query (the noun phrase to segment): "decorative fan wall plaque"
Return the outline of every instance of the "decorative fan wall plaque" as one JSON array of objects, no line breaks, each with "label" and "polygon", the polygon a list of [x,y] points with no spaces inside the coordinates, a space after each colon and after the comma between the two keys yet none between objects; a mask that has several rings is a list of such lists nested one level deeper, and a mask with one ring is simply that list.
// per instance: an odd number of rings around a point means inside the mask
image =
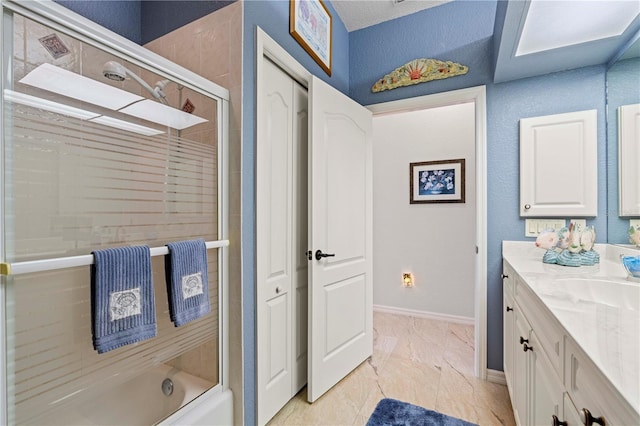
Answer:
[{"label": "decorative fan wall plaque", "polygon": [[381,91],[394,89],[400,87],[405,86],[462,75],[468,73],[468,67],[455,62],[421,58],[413,60],[405,64],[386,75],[375,83],[372,88],[372,92],[376,93]]}]

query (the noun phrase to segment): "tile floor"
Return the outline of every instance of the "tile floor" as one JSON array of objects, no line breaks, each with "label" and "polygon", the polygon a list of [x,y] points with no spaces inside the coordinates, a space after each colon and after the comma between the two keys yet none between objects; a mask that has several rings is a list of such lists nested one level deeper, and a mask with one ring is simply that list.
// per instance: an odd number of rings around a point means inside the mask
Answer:
[{"label": "tile floor", "polygon": [[375,312],[374,317],[374,352],[372,357],[366,361],[313,404],[306,403],[306,387],[297,395],[270,421],[269,425],[364,425],[380,399],[387,397],[397,399],[460,418],[481,425],[515,425],[514,419],[506,386],[479,380],[473,376],[474,354],[474,327],[441,321]]}]

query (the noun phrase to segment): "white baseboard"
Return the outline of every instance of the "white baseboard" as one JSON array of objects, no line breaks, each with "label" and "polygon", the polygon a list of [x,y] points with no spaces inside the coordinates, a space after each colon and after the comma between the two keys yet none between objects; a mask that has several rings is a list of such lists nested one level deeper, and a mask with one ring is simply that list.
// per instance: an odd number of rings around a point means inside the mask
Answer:
[{"label": "white baseboard", "polygon": [[467,317],[445,314],[416,310],[401,308],[379,305],[374,305],[372,309],[376,312],[386,313],[424,318],[468,325],[474,325],[475,321],[473,317]]},{"label": "white baseboard", "polygon": [[506,385],[506,381],[505,377],[504,372],[490,369],[487,369],[487,375],[486,379],[490,382],[499,384]]}]

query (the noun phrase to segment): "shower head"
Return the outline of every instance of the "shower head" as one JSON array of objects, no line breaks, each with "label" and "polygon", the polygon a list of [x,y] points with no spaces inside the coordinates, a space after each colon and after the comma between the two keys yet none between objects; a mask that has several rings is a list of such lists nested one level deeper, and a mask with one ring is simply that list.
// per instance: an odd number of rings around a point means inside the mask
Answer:
[{"label": "shower head", "polygon": [[136,74],[132,72],[121,64],[115,61],[107,61],[103,67],[103,75],[108,79],[121,82],[125,80],[127,76],[133,79],[152,95],[155,98],[164,104],[168,104],[163,89],[169,81],[165,80],[156,83],[156,88],[154,89],[150,86]]},{"label": "shower head", "polygon": [[109,61],[104,64],[103,71],[103,75],[107,78],[111,80],[118,81],[124,81],[126,77],[128,70],[124,66],[117,62],[113,61]]}]

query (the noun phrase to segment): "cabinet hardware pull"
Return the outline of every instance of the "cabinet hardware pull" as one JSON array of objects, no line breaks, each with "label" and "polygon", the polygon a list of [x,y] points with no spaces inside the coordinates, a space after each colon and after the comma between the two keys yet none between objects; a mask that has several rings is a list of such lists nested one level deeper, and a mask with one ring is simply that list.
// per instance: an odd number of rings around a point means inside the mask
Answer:
[{"label": "cabinet hardware pull", "polygon": [[528,343],[529,341],[528,339],[524,339],[524,337],[520,336],[520,344]]},{"label": "cabinet hardware pull", "polygon": [[276,294],[279,294],[281,291],[281,287],[277,286],[275,289]]},{"label": "cabinet hardware pull", "polygon": [[604,426],[606,425],[606,422],[603,416],[597,418],[593,417],[589,410],[585,408],[584,407],[581,411],[582,420],[584,425],[589,426],[590,426],[595,423]]},{"label": "cabinet hardware pull", "polygon": [[527,352],[529,350],[533,351],[533,347],[528,345],[529,344],[525,343],[523,349],[524,352]]},{"label": "cabinet hardware pull", "polygon": [[565,421],[560,421],[558,417],[555,415],[552,416],[553,421],[552,426],[566,426],[569,424]]},{"label": "cabinet hardware pull", "polygon": [[509,278],[509,276],[504,274],[501,274],[501,279],[505,280],[503,279],[508,278]]},{"label": "cabinet hardware pull", "polygon": [[512,311],[513,311],[513,308],[512,308],[508,306],[507,305],[506,310],[507,312]]},{"label": "cabinet hardware pull", "polygon": [[531,205],[529,204],[525,204],[524,207],[525,210],[529,210],[531,207]]}]

